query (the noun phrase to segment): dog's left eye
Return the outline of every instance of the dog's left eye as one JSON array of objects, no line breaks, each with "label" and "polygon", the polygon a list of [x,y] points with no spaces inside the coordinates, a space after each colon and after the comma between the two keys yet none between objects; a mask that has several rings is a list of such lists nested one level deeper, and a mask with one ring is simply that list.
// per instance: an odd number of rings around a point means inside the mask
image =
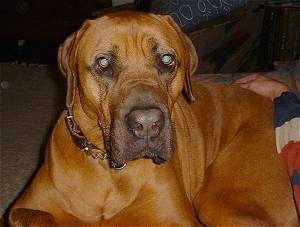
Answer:
[{"label": "dog's left eye", "polygon": [[104,69],[108,67],[109,65],[110,64],[108,59],[103,57],[101,57],[97,59],[97,66],[102,69]]},{"label": "dog's left eye", "polygon": [[175,57],[171,54],[164,54],[163,56],[162,54],[161,60],[164,65],[169,66],[173,66],[175,63]]},{"label": "dog's left eye", "polygon": [[158,55],[157,58],[157,64],[158,72],[162,74],[169,74],[173,72],[176,68],[178,64],[178,62],[174,55],[170,53],[164,53],[166,54]]}]

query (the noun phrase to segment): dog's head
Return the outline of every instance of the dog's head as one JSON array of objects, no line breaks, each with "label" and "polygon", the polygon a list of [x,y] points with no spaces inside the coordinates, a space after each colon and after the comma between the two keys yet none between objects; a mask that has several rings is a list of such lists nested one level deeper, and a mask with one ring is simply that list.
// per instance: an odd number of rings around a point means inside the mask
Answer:
[{"label": "dog's head", "polygon": [[103,135],[107,152],[112,166],[122,165],[131,160],[143,157],[150,158],[156,163],[161,163],[171,158],[173,151],[173,132],[171,118],[172,108],[178,96],[183,90],[188,101],[192,101],[193,97],[191,89],[190,76],[195,70],[197,66],[197,55],[191,42],[170,17],[151,14],[126,12],[115,14],[110,14],[95,20],[86,21],[81,28],[67,39],[60,47],[58,57],[59,67],[68,80],[67,107],[73,106],[75,96],[80,97],[80,104],[85,113],[96,116],[99,129]]}]

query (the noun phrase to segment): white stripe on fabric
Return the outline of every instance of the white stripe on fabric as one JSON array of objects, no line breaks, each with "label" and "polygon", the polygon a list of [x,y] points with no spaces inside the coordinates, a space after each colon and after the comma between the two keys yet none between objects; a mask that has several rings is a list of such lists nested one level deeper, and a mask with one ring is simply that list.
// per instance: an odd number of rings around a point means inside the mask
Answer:
[{"label": "white stripe on fabric", "polygon": [[276,140],[276,144],[278,153],[281,153],[282,148],[291,141],[300,141],[300,118],[298,117],[299,118],[294,118],[289,121],[284,123],[284,124],[279,127],[275,128]]}]

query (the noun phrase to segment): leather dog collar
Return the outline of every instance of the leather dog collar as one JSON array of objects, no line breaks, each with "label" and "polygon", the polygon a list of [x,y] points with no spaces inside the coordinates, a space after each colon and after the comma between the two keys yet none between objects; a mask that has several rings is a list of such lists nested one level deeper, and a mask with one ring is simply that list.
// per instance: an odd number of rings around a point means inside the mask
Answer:
[{"label": "leather dog collar", "polygon": [[98,159],[102,160],[107,159],[107,153],[90,142],[84,135],[77,124],[74,118],[74,116],[71,108],[68,108],[67,115],[65,118],[66,125],[76,146],[78,147],[88,155],[92,156],[94,159]]},{"label": "leather dog collar", "polygon": [[[68,108],[67,115],[65,118],[66,125],[70,133],[74,143],[83,151],[84,151],[86,155],[94,157],[92,158],[94,159],[98,159],[103,160],[107,159],[107,153],[103,150],[99,148],[89,141],[83,134],[76,122],[71,108]],[[121,170],[127,165],[126,163],[120,166],[116,165],[112,166],[112,167],[117,170]]]}]

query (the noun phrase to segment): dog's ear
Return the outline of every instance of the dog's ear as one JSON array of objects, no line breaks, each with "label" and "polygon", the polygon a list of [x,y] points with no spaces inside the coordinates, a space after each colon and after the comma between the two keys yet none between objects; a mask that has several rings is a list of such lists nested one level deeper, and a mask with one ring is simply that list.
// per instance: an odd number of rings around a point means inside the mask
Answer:
[{"label": "dog's ear", "polygon": [[186,67],[184,89],[184,93],[189,103],[193,102],[195,99],[193,95],[191,83],[191,75],[196,71],[198,64],[198,56],[196,52],[195,48],[188,36],[186,35],[172,18],[172,17],[168,15],[164,15],[163,17],[173,28],[177,33],[184,45],[185,57],[185,63]]},{"label": "dog's ear", "polygon": [[58,65],[63,75],[66,77],[67,81],[66,107],[69,108],[73,106],[76,84],[76,79],[77,73],[76,64],[77,48],[79,40],[80,40],[84,33],[90,25],[90,24],[87,20],[80,28],[66,39],[63,44],[60,45],[57,58],[58,60]]}]

